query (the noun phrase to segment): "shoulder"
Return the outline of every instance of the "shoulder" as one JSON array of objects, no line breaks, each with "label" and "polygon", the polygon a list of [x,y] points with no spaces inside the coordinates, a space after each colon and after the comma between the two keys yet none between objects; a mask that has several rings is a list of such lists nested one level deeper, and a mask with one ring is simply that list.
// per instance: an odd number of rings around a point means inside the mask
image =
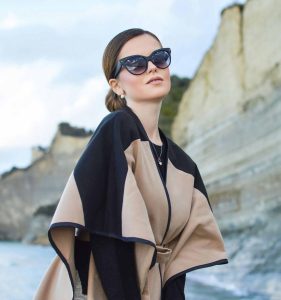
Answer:
[{"label": "shoulder", "polygon": [[132,117],[129,113],[122,109],[120,109],[109,113],[105,116],[103,118],[97,127],[95,131],[99,130],[100,129],[110,129],[118,131],[119,130],[123,131],[126,130],[130,130],[135,129],[137,128],[135,123]]},{"label": "shoulder", "polygon": [[97,141],[101,141],[102,143],[106,143],[106,145],[116,146],[122,144],[125,148],[135,139],[139,137],[139,133],[135,121],[129,113],[122,109],[111,112],[104,116],[94,131],[94,132],[90,139],[88,144],[93,143]]},{"label": "shoulder", "polygon": [[194,176],[195,175],[197,166],[195,162],[190,155],[185,152],[180,146],[171,139],[167,137],[169,143],[170,157],[169,157],[172,163],[179,169]]},{"label": "shoulder", "polygon": [[174,165],[176,168],[186,173],[191,174],[194,178],[194,187],[201,191],[206,197],[208,200],[208,195],[200,172],[197,164],[181,147],[171,140],[172,139],[166,138],[169,140],[170,148],[170,160]]}]

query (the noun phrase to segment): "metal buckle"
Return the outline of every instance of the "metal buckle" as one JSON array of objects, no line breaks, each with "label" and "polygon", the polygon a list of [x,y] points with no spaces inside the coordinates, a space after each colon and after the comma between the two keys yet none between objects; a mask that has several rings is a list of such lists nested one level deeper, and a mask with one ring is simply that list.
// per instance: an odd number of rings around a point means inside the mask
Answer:
[{"label": "metal buckle", "polygon": [[164,245],[156,245],[157,253],[157,255],[156,262],[161,263],[159,264],[166,263],[168,261],[171,255],[172,251],[173,250],[167,247],[162,246]]}]

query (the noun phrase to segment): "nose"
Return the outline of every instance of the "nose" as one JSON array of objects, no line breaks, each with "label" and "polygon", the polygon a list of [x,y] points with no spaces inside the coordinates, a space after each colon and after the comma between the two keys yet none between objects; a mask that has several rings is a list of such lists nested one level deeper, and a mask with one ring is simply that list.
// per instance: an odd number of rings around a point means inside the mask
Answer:
[{"label": "nose", "polygon": [[158,68],[150,61],[148,61],[148,66],[147,71],[148,73],[152,71],[153,69],[154,71]]}]

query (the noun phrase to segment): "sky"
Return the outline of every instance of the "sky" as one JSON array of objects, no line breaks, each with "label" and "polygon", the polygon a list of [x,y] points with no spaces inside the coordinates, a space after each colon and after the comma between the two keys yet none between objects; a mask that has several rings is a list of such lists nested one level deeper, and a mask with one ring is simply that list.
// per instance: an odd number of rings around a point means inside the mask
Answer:
[{"label": "sky", "polygon": [[157,35],[164,47],[170,47],[172,51],[172,61],[170,67],[170,74],[192,78],[206,53],[212,44],[219,27],[222,9],[234,3],[245,4],[244,0],[237,1],[223,0],[139,0],[135,1],[115,0],[100,1],[48,0],[41,1],[35,0],[0,0],[0,174],[9,170],[14,166],[21,168],[29,165],[31,161],[31,149],[36,146],[49,147],[60,122],[68,122],[73,126],[94,130],[105,115],[109,113],[104,104],[104,100],[109,87],[102,69],[102,57],[104,49],[110,40],[121,31],[131,28],[141,28],[152,32]]}]

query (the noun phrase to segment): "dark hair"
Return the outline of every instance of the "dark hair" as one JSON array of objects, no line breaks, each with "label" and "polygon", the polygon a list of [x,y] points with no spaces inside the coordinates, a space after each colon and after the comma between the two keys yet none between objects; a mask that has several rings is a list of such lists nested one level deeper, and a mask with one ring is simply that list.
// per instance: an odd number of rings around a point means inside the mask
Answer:
[{"label": "dark hair", "polygon": [[[118,34],[109,42],[104,51],[103,56],[102,64],[104,73],[108,82],[113,77],[113,73],[117,62],[117,58],[124,44],[131,39],[137,36],[144,34],[149,34],[153,37],[159,42],[162,48],[161,43],[157,36],[149,31],[138,28],[133,28],[124,31]],[[121,99],[110,87],[105,99],[105,104],[107,108],[110,112],[114,111],[127,105],[125,98]]]}]

